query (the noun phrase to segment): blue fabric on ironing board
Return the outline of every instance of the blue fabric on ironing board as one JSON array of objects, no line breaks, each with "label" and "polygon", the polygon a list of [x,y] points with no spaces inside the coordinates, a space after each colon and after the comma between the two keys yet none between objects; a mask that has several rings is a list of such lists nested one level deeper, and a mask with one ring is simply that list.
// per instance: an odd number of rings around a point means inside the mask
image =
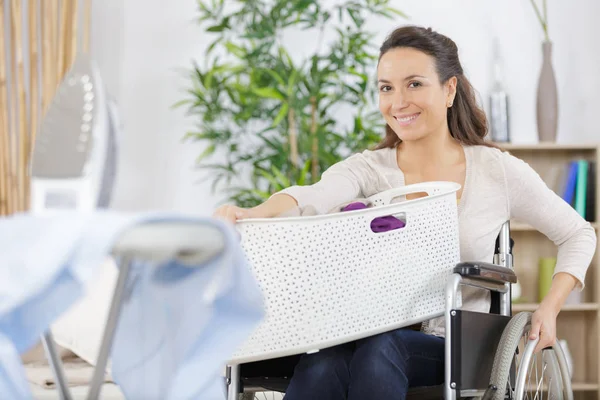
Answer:
[{"label": "blue fabric on ironing board", "polygon": [[46,217],[23,214],[0,219],[0,343],[0,393],[11,399],[32,399],[19,355],[35,344],[43,332],[84,293],[84,289],[109,254],[117,237],[128,228],[144,222],[181,221],[209,224],[220,229],[225,238],[225,251],[196,269],[172,261],[159,266],[134,263],[128,283],[128,288],[111,353],[112,375],[127,398],[202,399],[224,398],[223,365],[264,316],[263,299],[258,285],[250,272],[233,228],[212,219],[161,213],[128,214],[109,211],[99,211],[87,214],[67,212]]}]

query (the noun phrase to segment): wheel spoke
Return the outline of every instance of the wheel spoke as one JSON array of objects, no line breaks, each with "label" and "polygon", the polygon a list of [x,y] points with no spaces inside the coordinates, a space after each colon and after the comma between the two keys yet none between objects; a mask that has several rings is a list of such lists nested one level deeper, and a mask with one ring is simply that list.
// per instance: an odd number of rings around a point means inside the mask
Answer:
[{"label": "wheel spoke", "polygon": [[[541,379],[538,379],[538,384],[536,390],[536,394],[534,400],[538,399],[538,395],[543,392],[541,391],[543,390],[542,385],[544,382],[544,376],[546,368],[546,364],[544,363],[543,362],[541,377]],[[536,368],[536,378],[537,376],[538,368]]]}]

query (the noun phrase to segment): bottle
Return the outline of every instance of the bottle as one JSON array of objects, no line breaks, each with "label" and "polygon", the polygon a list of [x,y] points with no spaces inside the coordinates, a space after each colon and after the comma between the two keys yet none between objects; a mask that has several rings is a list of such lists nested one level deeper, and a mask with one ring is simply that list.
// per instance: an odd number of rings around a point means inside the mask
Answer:
[{"label": "bottle", "polygon": [[493,69],[494,73],[494,83],[490,95],[490,128],[492,141],[502,143],[510,142],[508,106],[508,97],[502,81],[502,72],[500,63],[499,46],[497,40],[495,40],[494,45]]}]

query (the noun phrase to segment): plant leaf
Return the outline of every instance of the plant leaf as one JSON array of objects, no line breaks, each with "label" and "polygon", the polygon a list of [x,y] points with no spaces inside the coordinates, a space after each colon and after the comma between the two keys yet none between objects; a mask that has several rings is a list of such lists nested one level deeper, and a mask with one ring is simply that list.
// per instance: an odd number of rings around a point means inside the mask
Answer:
[{"label": "plant leaf", "polygon": [[411,19],[407,14],[395,8],[391,7],[386,7],[384,10],[389,12],[406,19]]},{"label": "plant leaf", "polygon": [[204,151],[196,158],[196,163],[200,163],[200,162],[214,153],[216,149],[216,144],[213,143],[206,147]]},{"label": "plant leaf", "polygon": [[247,54],[246,50],[240,46],[236,45],[230,41],[229,41],[225,43],[225,48],[232,54],[240,58],[244,58]]},{"label": "plant leaf", "polygon": [[225,28],[225,26],[221,25],[215,25],[206,29],[207,32],[222,32]]},{"label": "plant leaf", "polygon": [[274,188],[278,188],[280,187],[280,183],[277,180],[275,176],[269,174],[267,171],[263,170],[258,170],[258,173],[270,183]]},{"label": "plant leaf", "polygon": [[283,174],[277,167],[273,166],[272,165],[271,170],[279,180],[279,183],[280,181],[282,187],[287,187],[291,186],[289,179],[284,176]]},{"label": "plant leaf", "polygon": [[285,86],[285,82],[281,76],[276,72],[272,70],[268,69],[265,69],[264,72],[272,76],[280,85]]},{"label": "plant leaf", "polygon": [[278,91],[276,89],[268,87],[263,87],[265,88],[254,88],[253,87],[252,92],[261,97],[265,98],[269,98],[281,100],[285,100],[284,96]]},{"label": "plant leaf", "polygon": [[275,127],[279,125],[284,118],[288,115],[289,108],[289,104],[288,103],[284,103],[281,108],[279,112],[273,121],[273,122],[270,127]]},{"label": "plant leaf", "polygon": [[307,181],[307,176],[312,164],[311,160],[310,159],[306,161],[304,166],[300,172],[300,174],[298,178],[297,184],[302,186],[303,184],[304,186]]}]

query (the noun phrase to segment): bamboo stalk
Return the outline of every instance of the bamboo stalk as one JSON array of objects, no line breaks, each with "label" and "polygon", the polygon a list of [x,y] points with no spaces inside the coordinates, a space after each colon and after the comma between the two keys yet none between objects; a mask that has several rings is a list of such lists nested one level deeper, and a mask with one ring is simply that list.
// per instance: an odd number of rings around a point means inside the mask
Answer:
[{"label": "bamboo stalk", "polygon": [[298,152],[297,133],[297,129],[295,117],[295,113],[294,109],[290,106],[288,113],[289,134],[290,150],[290,155],[292,166],[292,172],[298,165],[299,159]]},{"label": "bamboo stalk", "polygon": [[58,62],[56,74],[55,78],[57,83],[60,82],[60,78],[62,77],[65,63],[64,54],[65,54],[66,40],[64,40],[66,33],[68,25],[68,17],[67,13],[68,9],[68,0],[62,0],[60,6],[58,34],[57,39],[56,37],[58,47],[57,48],[57,52],[55,60]]},{"label": "bamboo stalk", "polygon": [[69,10],[68,10],[70,21],[69,28],[66,35],[65,39],[68,44],[68,51],[66,55],[66,63],[65,68],[63,72],[63,77],[71,67],[75,58],[77,50],[77,42],[78,20],[77,16],[78,6],[78,0],[68,0],[69,6]]},{"label": "bamboo stalk", "polygon": [[25,191],[25,201],[26,205],[30,205],[30,177],[27,168],[29,164],[32,151],[34,146],[37,133],[39,126],[39,101],[38,78],[40,59],[38,51],[38,40],[39,34],[38,29],[37,0],[31,0],[28,7],[29,17],[29,46],[30,98],[29,144],[25,159],[26,182]]},{"label": "bamboo stalk", "polygon": [[10,116],[9,143],[9,172],[8,177],[9,181],[9,194],[10,202],[9,213],[13,213],[19,210],[18,172],[18,165],[17,140],[18,130],[17,117],[18,99],[15,76],[16,72],[15,50],[16,46],[15,39],[15,11],[12,2],[9,0],[9,25],[10,39],[8,43],[8,52],[10,55],[8,66],[9,95],[9,112]]},{"label": "bamboo stalk", "polygon": [[[59,83],[70,68],[79,50],[89,46],[89,26],[91,3],[86,0],[83,21],[78,20],[77,12],[78,0],[0,0],[0,216],[29,209],[30,176],[28,167],[42,117],[48,109]],[[27,29],[28,43],[24,40]],[[82,29],[81,35],[77,35],[77,31]],[[24,74],[27,68],[30,75]],[[79,37],[83,37],[81,43]]]},{"label": "bamboo stalk", "polygon": [[5,16],[4,7],[4,1],[0,0],[0,91],[0,146],[1,150],[0,171],[0,215],[9,215],[9,186],[8,182],[9,168],[9,162],[10,154],[8,113],[7,84],[7,78],[5,60],[5,43],[6,41],[4,23]]},{"label": "bamboo stalk", "polygon": [[58,39],[58,55],[59,64],[57,72],[56,81],[57,85],[61,82],[71,65],[73,50],[72,35],[73,37],[73,24],[76,23],[76,17],[73,12],[76,0],[61,0],[60,17],[60,23]]},{"label": "bamboo stalk", "polygon": [[42,11],[41,11],[44,18],[41,18],[42,28],[41,36],[42,48],[42,89],[41,93],[42,99],[42,112],[45,113],[48,103],[46,93],[47,93],[51,74],[50,63],[52,51],[51,50],[51,31],[52,33],[51,24],[51,9],[50,4],[51,0],[42,0],[41,3]]},{"label": "bamboo stalk", "polygon": [[51,38],[52,42],[52,57],[51,61],[52,69],[52,77],[50,91],[49,90],[50,102],[54,95],[55,91],[58,86],[58,76],[60,75],[59,71],[61,67],[61,63],[60,63],[62,51],[60,47],[61,41],[60,42],[61,9],[63,0],[50,0],[52,7],[51,11],[52,25],[51,23],[52,34]]},{"label": "bamboo stalk", "polygon": [[24,211],[26,207],[25,202],[25,187],[26,183],[25,174],[27,170],[27,150],[29,147],[29,132],[27,118],[27,96],[25,84],[25,67],[23,57],[23,20],[22,5],[20,0],[12,0],[14,23],[13,39],[15,43],[14,50],[14,56],[16,76],[15,85],[18,105],[17,110],[17,125],[16,123],[17,147],[18,155],[16,155],[17,161],[17,187],[19,199],[18,208],[19,211]]},{"label": "bamboo stalk", "polygon": [[27,117],[26,87],[24,73],[23,42],[22,11],[22,4],[20,0],[12,0],[14,23],[14,32],[13,37],[15,42],[14,53],[16,76],[16,90],[18,105],[18,120],[17,129],[18,143],[17,169],[19,201],[18,206],[18,211],[23,211],[27,209],[26,200],[26,191],[27,151],[29,147],[29,133]]},{"label": "bamboo stalk", "polygon": [[42,104],[43,112],[46,112],[55,90],[56,84],[57,68],[56,45],[56,36],[58,9],[58,4],[57,0],[42,0],[42,15],[45,15],[42,19],[42,70],[43,81],[42,90]]},{"label": "bamboo stalk", "polygon": [[91,15],[92,7],[91,0],[85,0],[84,22],[84,26],[80,28],[84,30],[84,35],[83,39],[82,48],[83,52],[88,53],[90,48],[90,42],[91,20]]},{"label": "bamboo stalk", "polygon": [[36,6],[37,0],[32,0],[29,6],[29,29],[30,51],[30,95],[30,129],[31,145],[34,145],[37,133],[39,120],[39,110],[38,106],[39,102],[38,77],[40,61],[40,57],[38,51],[38,42],[39,38],[37,8]]},{"label": "bamboo stalk", "polygon": [[311,148],[312,158],[311,164],[312,170],[311,176],[313,184],[318,181],[319,166],[319,151],[317,131],[317,108],[316,99],[313,95],[310,99],[311,107],[311,129],[310,129],[312,140],[312,150]]}]

